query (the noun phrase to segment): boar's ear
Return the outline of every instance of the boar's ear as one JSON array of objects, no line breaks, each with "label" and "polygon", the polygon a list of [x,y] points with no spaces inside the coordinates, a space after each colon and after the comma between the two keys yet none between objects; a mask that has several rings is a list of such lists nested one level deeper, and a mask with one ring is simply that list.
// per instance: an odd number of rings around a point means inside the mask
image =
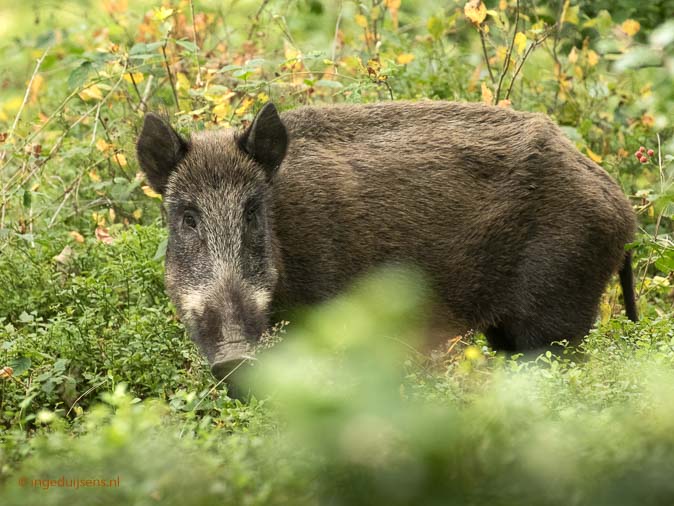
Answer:
[{"label": "boar's ear", "polygon": [[153,113],[145,114],[142,130],[138,139],[136,149],[138,161],[152,188],[158,193],[163,195],[169,176],[186,154],[189,147],[188,141],[184,139],[166,122],[159,116]]},{"label": "boar's ear", "polygon": [[288,143],[288,137],[286,129],[280,118],[276,107],[271,103],[266,103],[258,113],[250,126],[241,136],[238,141],[240,148],[265,168],[269,179],[273,176],[285,156]]}]

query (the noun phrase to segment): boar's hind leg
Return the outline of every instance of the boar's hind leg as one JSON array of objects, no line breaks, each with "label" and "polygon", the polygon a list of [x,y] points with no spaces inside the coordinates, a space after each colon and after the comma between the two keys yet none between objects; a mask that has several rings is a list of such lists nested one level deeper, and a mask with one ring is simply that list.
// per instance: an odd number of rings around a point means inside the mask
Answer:
[{"label": "boar's hind leg", "polygon": [[588,333],[592,323],[592,315],[579,319],[577,314],[571,323],[568,318],[564,319],[561,314],[559,320],[549,313],[537,320],[513,321],[489,327],[484,331],[490,346],[495,350],[510,353],[517,353],[531,351],[541,351],[556,348],[552,343],[564,340],[576,342]]},{"label": "boar's hind leg", "polygon": [[610,275],[610,270],[596,268],[594,273],[581,269],[574,270],[570,263],[566,268],[548,269],[547,275],[543,275],[535,279],[531,277],[521,284],[521,291],[518,295],[519,305],[511,308],[511,312],[496,324],[484,331],[490,344],[496,351],[517,352],[548,349],[552,343],[566,340],[575,344],[588,333],[595,319],[596,309],[605,285]]}]

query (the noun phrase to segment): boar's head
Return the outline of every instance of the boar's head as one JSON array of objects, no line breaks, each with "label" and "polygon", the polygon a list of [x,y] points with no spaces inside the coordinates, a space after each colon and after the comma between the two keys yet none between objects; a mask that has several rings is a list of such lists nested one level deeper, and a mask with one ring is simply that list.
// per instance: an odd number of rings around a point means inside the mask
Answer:
[{"label": "boar's head", "polygon": [[169,235],[166,256],[166,288],[192,338],[207,358],[216,377],[223,378],[247,357],[268,324],[268,311],[278,275],[274,261],[273,246],[271,189],[276,172],[286,153],[289,136],[274,106],[267,103],[244,132],[226,130],[196,133],[189,140],[182,138],[163,118],[151,113],[147,114],[137,144],[138,161],[152,188],[162,196],[167,218]]}]

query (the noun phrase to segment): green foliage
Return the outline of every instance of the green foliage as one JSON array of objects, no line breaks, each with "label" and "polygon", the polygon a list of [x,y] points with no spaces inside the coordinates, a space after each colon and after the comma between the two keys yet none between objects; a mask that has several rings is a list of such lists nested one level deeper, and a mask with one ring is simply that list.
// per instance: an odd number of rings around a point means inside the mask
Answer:
[{"label": "green foliage", "polygon": [[[0,4],[0,385],[0,501],[5,504],[477,504],[594,505],[672,503],[674,326],[672,322],[674,255],[673,229],[674,209],[674,24],[668,2],[518,2],[512,0],[435,2],[288,0],[221,2],[99,0],[85,2]],[[290,324],[287,335],[273,335],[249,376],[257,396],[245,404],[228,398],[225,385],[216,383],[184,331],[164,293],[161,265],[166,244],[159,202],[138,173],[132,145],[144,110],[163,111],[181,131],[246,125],[263,102],[271,99],[283,109],[305,104],[387,100],[391,98],[481,101],[550,114],[582,151],[615,176],[634,203],[641,229],[632,247],[642,321],[634,325],[622,317],[618,283],[610,285],[601,303],[600,322],[581,346],[538,357],[495,357],[480,335],[457,336],[431,355],[418,351],[416,313],[426,299],[422,280],[386,272]],[[119,487],[69,488],[36,481],[61,479],[119,479]],[[389,305],[375,302],[394,292]]]}]

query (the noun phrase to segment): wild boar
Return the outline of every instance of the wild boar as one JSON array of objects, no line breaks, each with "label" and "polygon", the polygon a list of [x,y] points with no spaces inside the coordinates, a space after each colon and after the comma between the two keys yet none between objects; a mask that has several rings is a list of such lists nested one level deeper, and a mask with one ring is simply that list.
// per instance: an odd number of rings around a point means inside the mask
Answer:
[{"label": "wild boar", "polygon": [[147,113],[137,144],[137,158],[152,188],[163,196],[169,233],[166,261],[166,288],[191,336],[207,358],[216,377],[225,377],[247,355],[279,309],[320,302],[342,291],[355,278],[381,264],[407,262],[423,269],[447,313],[441,316],[456,326],[484,332],[492,348],[513,352],[534,350],[560,340],[579,341],[592,326],[600,297],[612,273],[619,269],[627,317],[637,319],[630,256],[624,249],[635,233],[635,213],[619,187],[602,168],[581,154],[547,116],[479,104],[423,101],[303,107],[280,114],[272,103],[265,104],[245,131],[226,129],[196,133],[186,140],[158,115]]}]

